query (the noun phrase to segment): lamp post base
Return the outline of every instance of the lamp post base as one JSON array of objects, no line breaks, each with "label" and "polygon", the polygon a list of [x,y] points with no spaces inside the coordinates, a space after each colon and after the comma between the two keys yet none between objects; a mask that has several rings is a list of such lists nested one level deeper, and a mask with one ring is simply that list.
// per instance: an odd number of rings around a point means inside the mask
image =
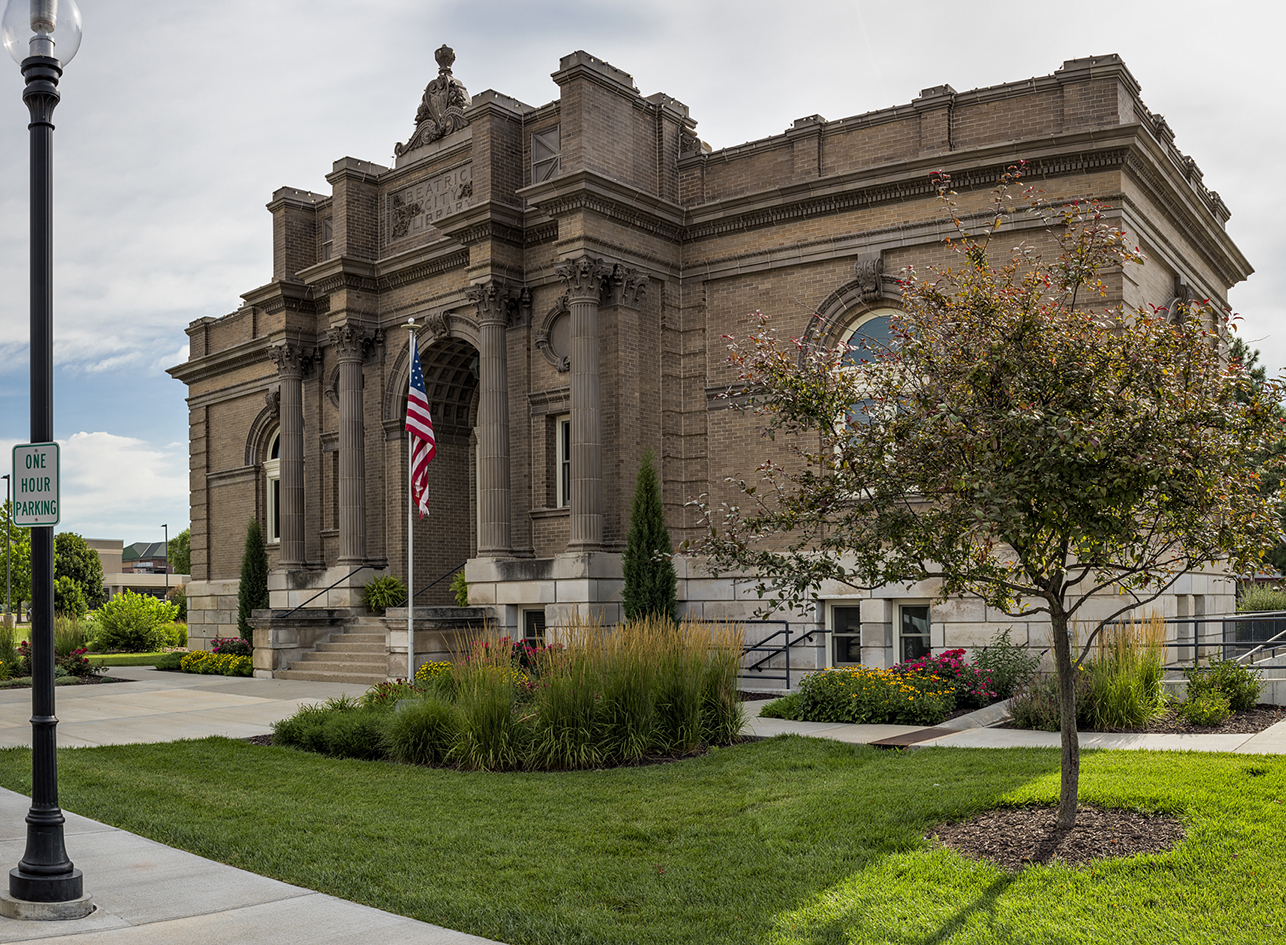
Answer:
[{"label": "lamp post base", "polygon": [[68,872],[52,875],[45,875],[27,872],[19,866],[10,870],[9,896],[16,900],[34,903],[55,904],[77,900],[83,897],[83,879],[81,870],[73,868]]},{"label": "lamp post base", "polygon": [[91,896],[82,893],[82,875],[80,869],[73,869],[70,875],[55,877],[44,877],[27,874],[16,868],[10,871],[10,890],[8,894],[0,893],[0,916],[14,919],[51,921],[81,919],[96,911]]}]

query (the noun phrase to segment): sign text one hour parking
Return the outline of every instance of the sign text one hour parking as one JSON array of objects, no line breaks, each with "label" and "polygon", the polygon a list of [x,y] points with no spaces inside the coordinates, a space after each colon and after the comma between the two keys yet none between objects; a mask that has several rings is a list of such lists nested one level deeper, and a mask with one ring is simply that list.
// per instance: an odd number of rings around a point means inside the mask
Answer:
[{"label": "sign text one hour parking", "polygon": [[20,444],[13,449],[13,523],[20,527],[50,526],[59,524],[60,518],[59,469],[59,451],[57,443]]}]

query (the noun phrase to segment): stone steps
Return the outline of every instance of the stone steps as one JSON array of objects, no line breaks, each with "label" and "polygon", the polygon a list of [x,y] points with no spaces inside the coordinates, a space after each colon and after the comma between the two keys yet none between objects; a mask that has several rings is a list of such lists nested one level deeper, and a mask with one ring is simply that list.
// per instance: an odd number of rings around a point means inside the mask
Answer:
[{"label": "stone steps", "polygon": [[387,681],[388,677],[383,673],[376,675],[357,673],[317,672],[302,670],[291,669],[274,672],[274,678],[324,682],[346,683],[367,686],[372,686]]},{"label": "stone steps", "polygon": [[331,634],[329,639],[318,644],[314,650],[302,654],[300,659],[291,662],[288,669],[276,671],[276,678],[343,683],[370,686],[386,681],[387,662],[386,637],[380,618],[358,617],[347,625],[345,630]]}]

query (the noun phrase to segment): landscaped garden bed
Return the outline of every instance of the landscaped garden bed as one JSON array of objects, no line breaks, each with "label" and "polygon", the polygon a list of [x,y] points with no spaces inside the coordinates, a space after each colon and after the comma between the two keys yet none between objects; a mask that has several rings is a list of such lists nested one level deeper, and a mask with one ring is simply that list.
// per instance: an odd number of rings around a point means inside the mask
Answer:
[{"label": "landscaped garden bed", "polygon": [[675,623],[657,618],[634,621],[608,631],[583,624],[559,629],[563,643],[536,648],[493,636],[474,643],[453,663],[431,663],[419,668],[415,680],[376,685],[360,700],[336,699],[304,709],[274,726],[274,743],[344,757],[487,770],[556,770],[628,765],[697,753],[711,745],[730,745],[738,739],[744,718],[736,687],[741,649],[739,629]]}]

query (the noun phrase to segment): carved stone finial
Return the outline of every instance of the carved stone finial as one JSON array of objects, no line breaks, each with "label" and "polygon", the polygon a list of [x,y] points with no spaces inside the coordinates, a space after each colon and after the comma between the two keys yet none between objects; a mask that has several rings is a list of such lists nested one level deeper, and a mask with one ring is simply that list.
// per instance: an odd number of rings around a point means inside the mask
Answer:
[{"label": "carved stone finial", "polygon": [[555,268],[556,273],[567,284],[569,301],[584,301],[588,300],[598,302],[601,298],[605,280],[612,274],[612,267],[606,264],[602,260],[586,254],[562,263]]},{"label": "carved stone finial", "polygon": [[444,44],[434,54],[439,67],[439,75],[426,86],[415,119],[416,129],[407,142],[396,144],[394,150],[396,156],[439,139],[463,128],[469,123],[464,114],[470,103],[470,97],[464,85],[452,75],[451,68],[455,60],[454,50]]}]

